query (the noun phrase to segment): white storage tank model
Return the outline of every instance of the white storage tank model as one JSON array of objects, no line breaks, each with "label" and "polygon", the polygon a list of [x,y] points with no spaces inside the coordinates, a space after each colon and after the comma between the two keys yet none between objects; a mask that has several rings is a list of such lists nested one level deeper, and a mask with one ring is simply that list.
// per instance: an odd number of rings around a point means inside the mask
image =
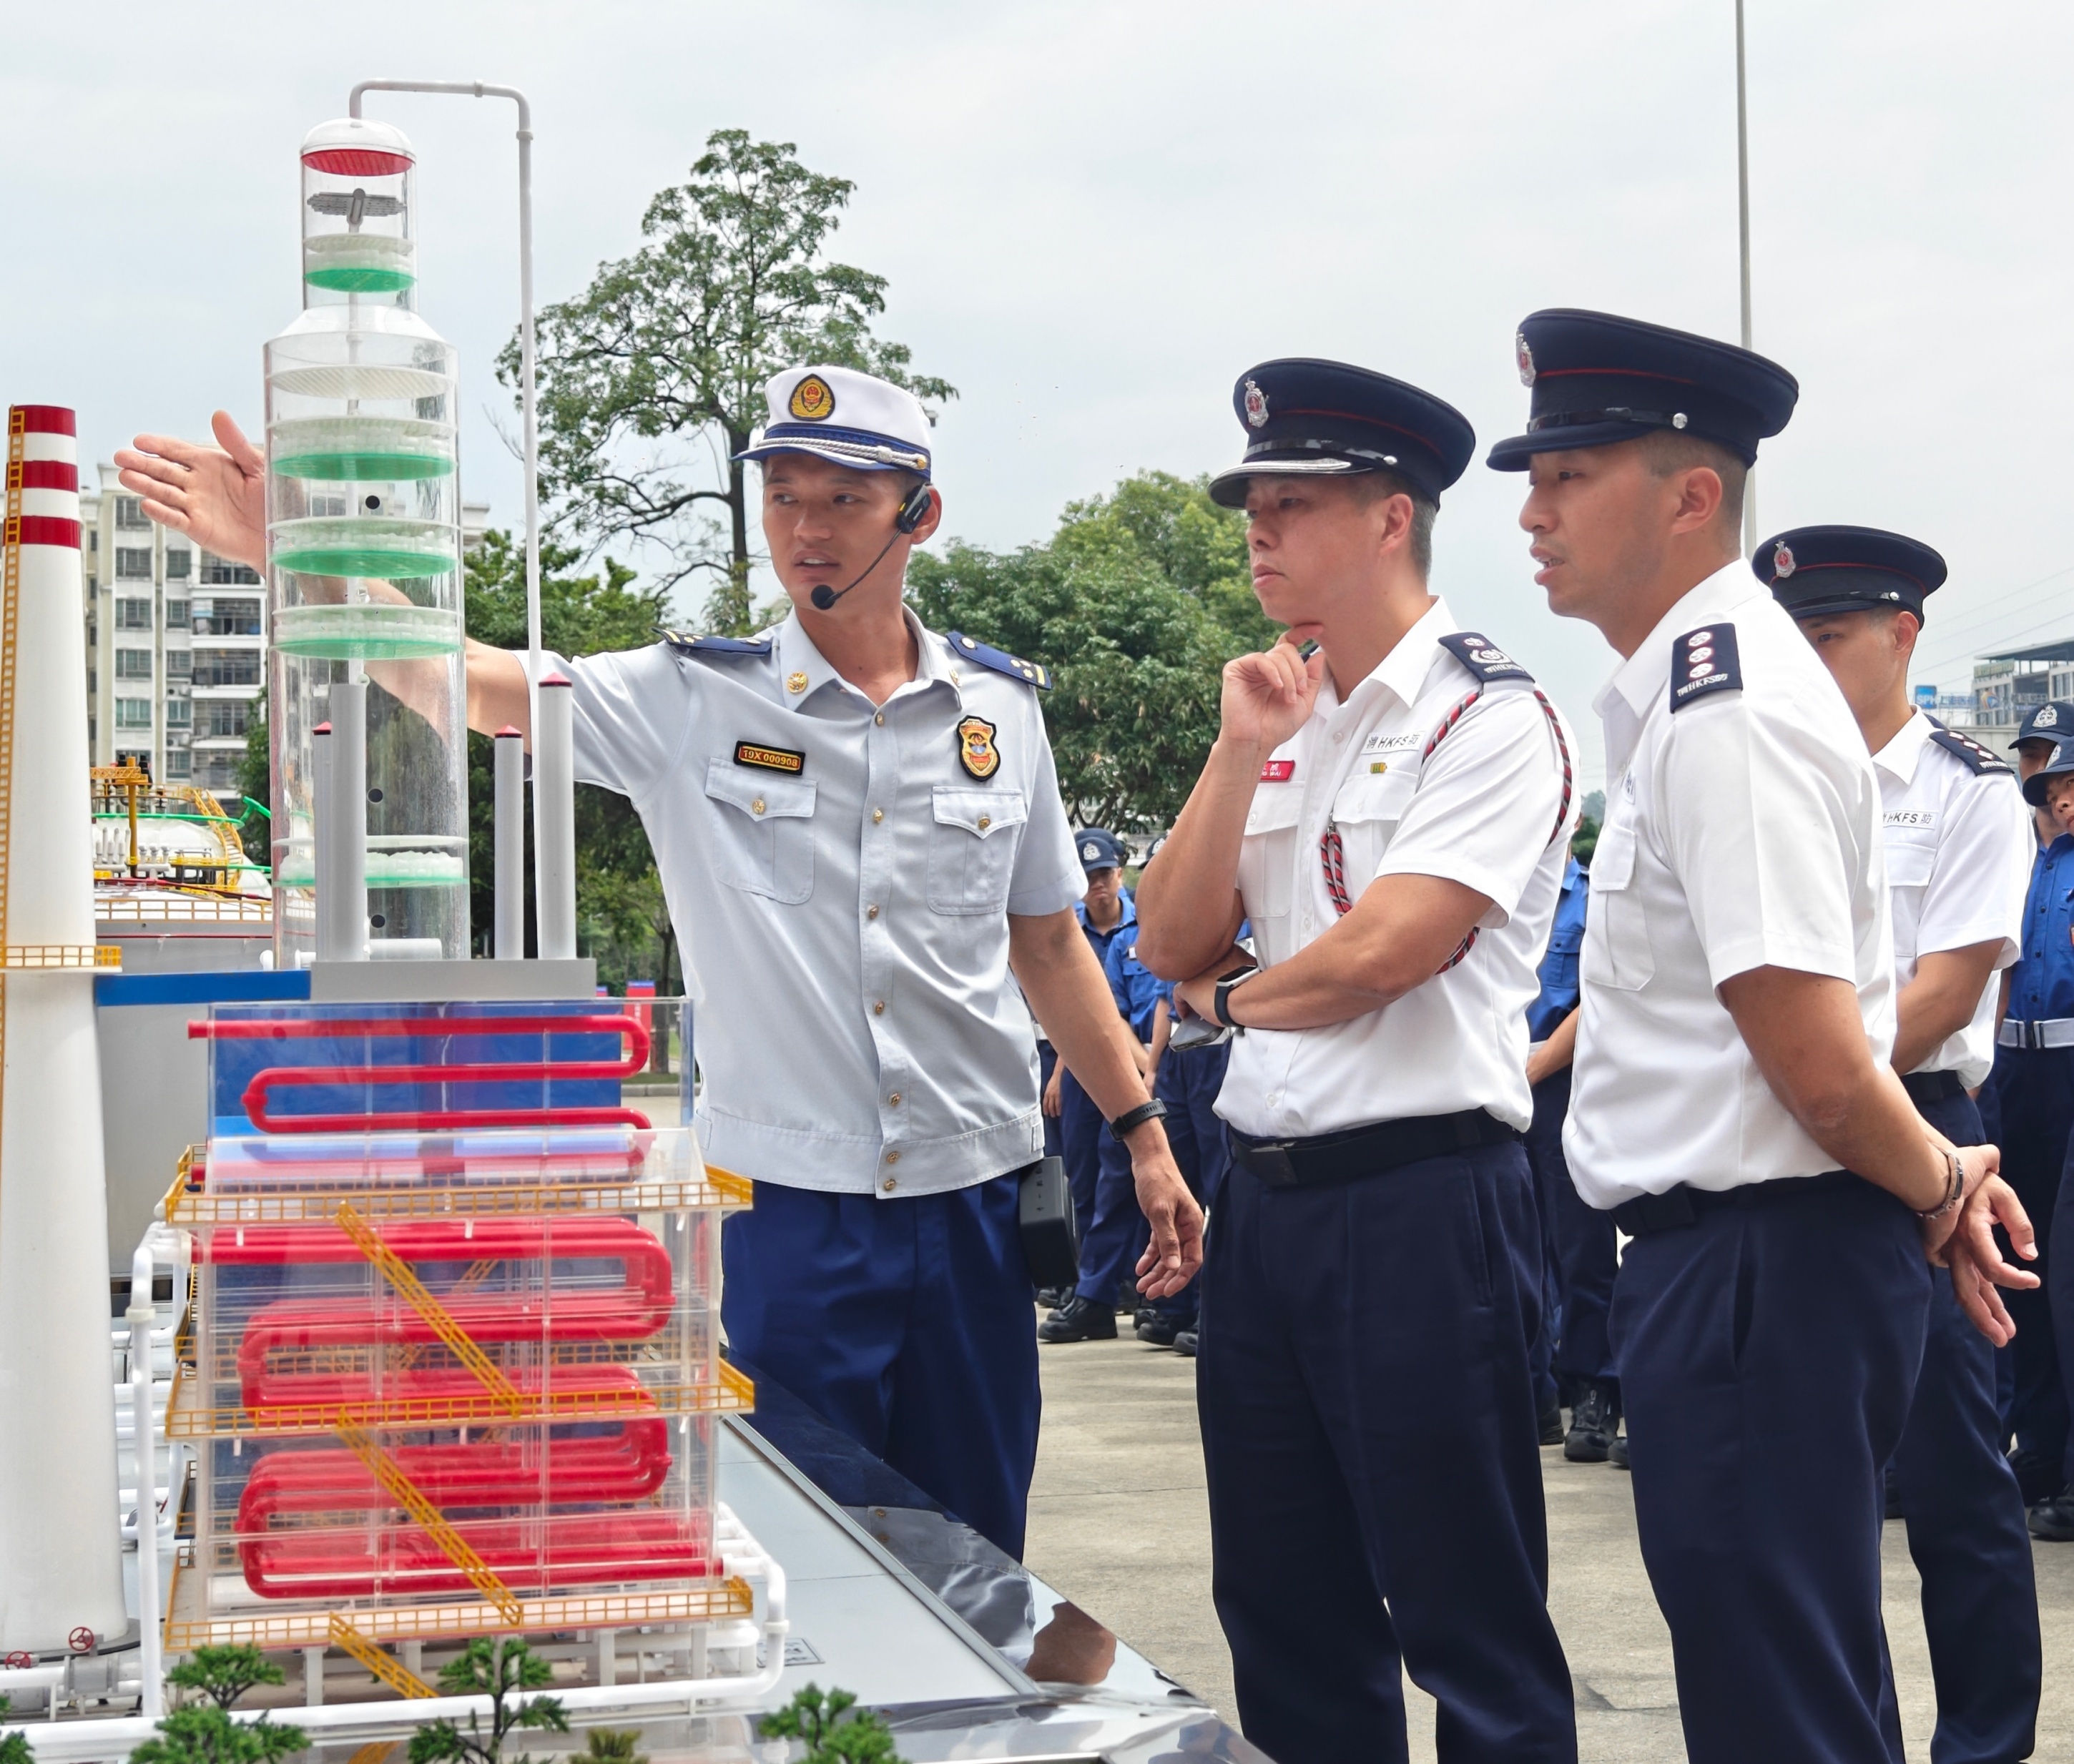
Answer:
[{"label": "white storage tank model", "polygon": [[[265,349],[271,655],[268,710],[276,795],[272,824],[278,964],[380,956],[465,957],[469,952],[462,576],[454,350],[418,316],[415,153],[400,130],[351,118],[314,129],[301,146],[303,316]],[[331,819],[320,825],[327,775],[338,791]],[[327,882],[341,878],[328,901],[316,887],[321,865]]]}]

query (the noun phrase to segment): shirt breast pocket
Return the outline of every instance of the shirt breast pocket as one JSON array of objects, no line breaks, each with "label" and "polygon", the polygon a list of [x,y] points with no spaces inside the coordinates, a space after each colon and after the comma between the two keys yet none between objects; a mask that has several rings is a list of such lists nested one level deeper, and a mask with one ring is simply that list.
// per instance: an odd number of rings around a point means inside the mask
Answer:
[{"label": "shirt breast pocket", "polygon": [[1027,799],[1021,791],[976,789],[961,786],[935,786],[926,871],[928,905],[934,912],[954,916],[998,914],[1006,911],[1014,863],[1027,813]]},{"label": "shirt breast pocket", "polygon": [[1593,854],[1581,968],[1585,982],[1620,990],[1640,990],[1654,975],[1654,961],[1646,915],[1634,882],[1638,854],[1636,832],[1627,825],[1609,825],[1602,832]]},{"label": "shirt breast pocket", "polygon": [[1415,791],[1418,775],[1407,759],[1382,775],[1362,773],[1349,779],[1341,787],[1333,802],[1332,824],[1340,832],[1349,897],[1357,900],[1363,889],[1374,878]]},{"label": "shirt breast pocket", "polygon": [[1911,891],[1919,895],[1931,879],[1936,852],[1935,830],[1889,828],[1886,829],[1885,845],[1887,878],[1890,889]]},{"label": "shirt breast pocket", "polygon": [[1282,783],[1258,787],[1248,815],[1238,868],[1239,888],[1248,914],[1257,919],[1286,918],[1291,908],[1295,867],[1291,850],[1302,806],[1302,792],[1291,783]]},{"label": "shirt breast pocket", "polygon": [[818,788],[812,781],[760,774],[716,758],[709,760],[704,791],[713,807],[709,816],[713,861],[717,878],[727,886],[791,906],[810,899],[813,884],[812,822]]}]

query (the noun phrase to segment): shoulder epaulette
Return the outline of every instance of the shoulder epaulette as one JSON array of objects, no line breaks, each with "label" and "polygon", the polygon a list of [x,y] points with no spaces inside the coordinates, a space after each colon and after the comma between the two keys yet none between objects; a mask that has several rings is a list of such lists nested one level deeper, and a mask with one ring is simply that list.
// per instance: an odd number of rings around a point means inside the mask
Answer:
[{"label": "shoulder epaulette", "polygon": [[1670,687],[1670,708],[1674,713],[1699,698],[1716,692],[1742,690],[1736,631],[1733,624],[1724,622],[1702,627],[1677,638],[1674,642]]},{"label": "shoulder epaulette", "polygon": [[709,635],[687,635],[667,628],[662,628],[662,638],[669,647],[680,653],[712,655],[769,655],[773,647],[773,639],[767,635],[750,639]]},{"label": "shoulder epaulette", "polygon": [[1977,741],[1946,726],[1932,717],[1933,729],[1931,741],[1954,755],[1976,775],[2001,774],[2014,775],[2014,769],[2009,762]]},{"label": "shoulder epaulette", "polygon": [[1532,673],[1480,634],[1464,632],[1440,637],[1437,642],[1481,682],[1487,684],[1494,681],[1512,680],[1532,683]]},{"label": "shoulder epaulette", "polygon": [[944,634],[956,655],[1043,691],[1051,690],[1053,682],[1048,670],[1043,665],[1024,659],[952,630]]}]

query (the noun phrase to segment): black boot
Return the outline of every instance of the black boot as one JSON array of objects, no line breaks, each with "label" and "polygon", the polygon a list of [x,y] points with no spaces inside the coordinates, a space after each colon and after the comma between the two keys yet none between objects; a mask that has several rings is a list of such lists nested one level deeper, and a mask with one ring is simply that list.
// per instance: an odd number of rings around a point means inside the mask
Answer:
[{"label": "black boot", "polygon": [[1563,1444],[1565,1459],[1573,1462],[1600,1463],[1607,1461],[1618,1427],[1619,1407],[1609,1387],[1601,1381],[1588,1381],[1572,1411],[1571,1425]]},{"label": "black boot", "polygon": [[1113,1307],[1093,1303],[1076,1293],[1038,1326],[1037,1335],[1041,1343],[1064,1343],[1097,1340],[1114,1340],[1118,1336]]},{"label": "black boot", "polygon": [[1168,1346],[1173,1345],[1180,1328],[1179,1320],[1160,1312],[1155,1307],[1142,1307],[1135,1312],[1134,1332],[1138,1341],[1153,1345]]}]

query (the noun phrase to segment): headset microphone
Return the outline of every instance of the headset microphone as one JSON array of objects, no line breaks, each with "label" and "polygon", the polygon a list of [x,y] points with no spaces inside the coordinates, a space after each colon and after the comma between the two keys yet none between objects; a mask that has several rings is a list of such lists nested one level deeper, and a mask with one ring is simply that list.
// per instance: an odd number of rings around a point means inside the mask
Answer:
[{"label": "headset microphone", "polygon": [[912,533],[928,513],[932,501],[930,486],[925,482],[917,485],[903,502],[897,515],[894,531],[872,562],[840,592],[824,584],[815,585],[810,594],[811,603],[819,610],[827,612],[875,570],[900,536]]}]

